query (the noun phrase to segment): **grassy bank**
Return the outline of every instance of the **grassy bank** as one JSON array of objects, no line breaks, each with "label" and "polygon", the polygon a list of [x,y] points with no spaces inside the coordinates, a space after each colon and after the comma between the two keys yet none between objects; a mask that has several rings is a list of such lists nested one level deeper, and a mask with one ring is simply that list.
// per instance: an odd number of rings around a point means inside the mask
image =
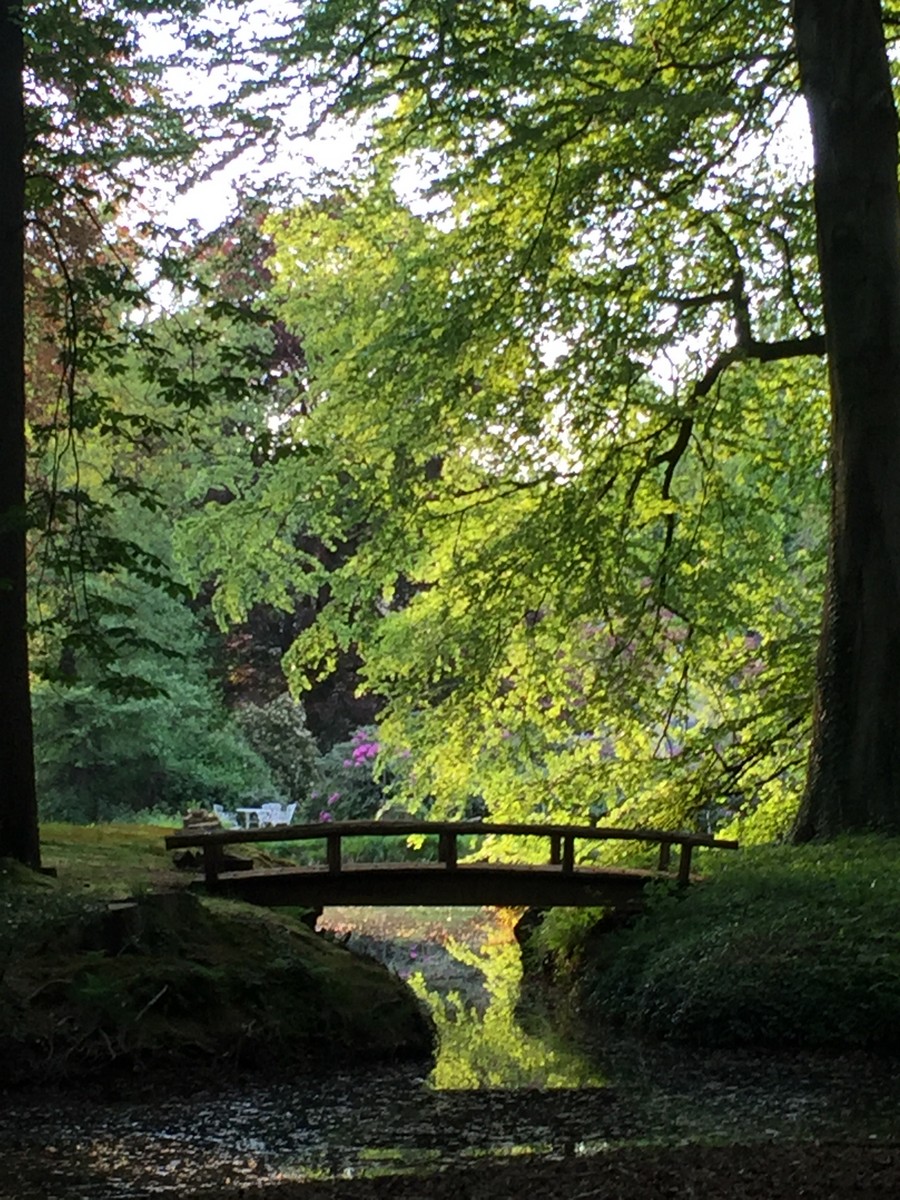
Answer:
[{"label": "grassy bank", "polygon": [[129,826],[70,827],[55,825],[45,829],[44,862],[57,868],[58,879],[35,876],[7,862],[0,874],[0,901],[4,915],[0,937],[0,1044],[5,1062],[5,1086],[165,1073],[183,1082],[232,1071],[301,1069],[316,1062],[429,1054],[432,1034],[429,1023],[406,986],[379,964],[359,957],[311,932],[294,914],[194,896],[184,889],[190,877],[174,870],[163,846],[164,829]]},{"label": "grassy bank", "polygon": [[898,1053],[900,1042],[900,841],[862,837],[830,844],[799,847],[753,847],[728,858],[711,855],[700,864],[709,881],[681,895],[661,890],[651,896],[648,912],[627,929],[611,932],[585,915],[557,910],[534,935],[528,960],[549,965],[557,983],[573,991],[583,1014],[592,1022],[609,1021],[649,1035],[713,1046],[866,1049]]}]

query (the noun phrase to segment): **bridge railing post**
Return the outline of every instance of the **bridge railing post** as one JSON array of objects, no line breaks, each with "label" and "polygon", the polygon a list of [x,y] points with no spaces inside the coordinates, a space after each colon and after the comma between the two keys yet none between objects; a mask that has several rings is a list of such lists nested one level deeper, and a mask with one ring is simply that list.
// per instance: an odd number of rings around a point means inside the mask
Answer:
[{"label": "bridge railing post", "polygon": [[659,849],[658,870],[662,873],[668,872],[670,866],[671,856],[671,851],[672,847],[670,842],[661,842]]},{"label": "bridge railing post", "polygon": [[215,886],[224,858],[224,852],[222,846],[217,844],[206,844],[202,846],[205,881],[208,886]]},{"label": "bridge railing post", "polygon": [[341,834],[330,834],[326,836],[326,845],[327,865],[330,873],[340,873],[342,869],[342,859],[341,838]]},{"label": "bridge railing post", "polygon": [[445,830],[439,833],[438,857],[448,870],[456,869],[458,858],[457,833]]},{"label": "bridge railing post", "polygon": [[562,858],[562,869],[563,873],[572,873],[575,867],[574,856],[574,848],[575,840],[574,835],[566,835],[563,837]]},{"label": "bridge railing post", "polygon": [[560,865],[562,861],[562,842],[561,835],[557,833],[550,834],[550,865]]},{"label": "bridge railing post", "polygon": [[690,881],[690,877],[692,850],[693,848],[691,842],[683,842],[680,847],[680,852],[678,872],[678,882],[679,886],[686,887]]}]

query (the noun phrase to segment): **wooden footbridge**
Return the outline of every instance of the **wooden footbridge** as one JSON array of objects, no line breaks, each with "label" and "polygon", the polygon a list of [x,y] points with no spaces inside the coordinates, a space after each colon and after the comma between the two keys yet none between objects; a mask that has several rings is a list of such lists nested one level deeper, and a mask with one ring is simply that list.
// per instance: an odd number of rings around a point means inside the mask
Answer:
[{"label": "wooden footbridge", "polygon": [[[246,830],[183,831],[165,838],[168,849],[201,848],[206,889],[262,905],[320,908],[338,905],[389,906],[409,905],[568,906],[628,906],[639,902],[643,889],[650,881],[667,880],[685,887],[691,880],[692,852],[696,846],[736,850],[738,842],[695,833],[554,824],[510,824],[403,820],[395,821],[354,821],[265,827]],[[343,844],[348,838],[399,835],[438,835],[438,862],[365,863],[344,861]],[[547,863],[494,863],[478,858],[458,861],[458,839],[479,835],[544,839],[550,845]],[[324,861],[321,865],[257,868],[248,860],[240,865],[226,852],[232,847],[255,842],[324,841]],[[628,841],[659,848],[654,868],[621,868],[580,861],[575,847],[604,841]]]}]

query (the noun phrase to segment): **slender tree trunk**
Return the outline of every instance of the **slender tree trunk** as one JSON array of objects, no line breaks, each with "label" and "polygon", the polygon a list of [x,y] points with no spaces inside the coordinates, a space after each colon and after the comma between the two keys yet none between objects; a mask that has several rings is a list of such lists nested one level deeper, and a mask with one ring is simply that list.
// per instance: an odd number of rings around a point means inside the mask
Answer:
[{"label": "slender tree trunk", "polygon": [[810,112],[815,155],[815,200],[832,408],[832,508],[827,590],[819,650],[813,736],[807,787],[793,836],[799,841],[867,828],[900,832],[900,196],[898,192],[897,122],[878,0],[794,0],[794,23],[803,92]]},{"label": "slender tree trunk", "polygon": [[40,865],[28,661],[26,579],[24,324],[24,162],[25,140],[22,90],[23,48],[19,4],[0,0],[0,636],[2,684],[0,688],[0,856],[12,857],[35,868]]}]

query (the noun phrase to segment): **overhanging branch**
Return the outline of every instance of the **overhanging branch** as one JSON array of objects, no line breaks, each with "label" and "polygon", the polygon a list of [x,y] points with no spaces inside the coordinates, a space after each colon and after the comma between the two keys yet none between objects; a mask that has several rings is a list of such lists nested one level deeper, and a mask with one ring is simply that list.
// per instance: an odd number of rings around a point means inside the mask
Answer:
[{"label": "overhanging branch", "polygon": [[751,360],[762,362],[772,362],[807,356],[822,357],[826,352],[825,334],[813,334],[806,336],[780,340],[772,342],[761,342],[749,337],[739,340],[734,346],[720,354],[714,361],[700,380],[695,383],[691,398],[696,399],[708,395],[724,371],[735,362]]},{"label": "overhanging branch", "polygon": [[[674,441],[669,449],[654,456],[648,465],[654,467],[666,464],[660,497],[669,502],[674,474],[690,443],[694,425],[693,407],[696,401],[709,394],[727,368],[736,362],[751,360],[769,362],[808,356],[822,357],[826,351],[825,334],[816,334],[769,342],[759,342],[751,337],[746,317],[742,313],[737,320],[740,337],[736,344],[718,356],[692,389],[690,411],[681,418]],[[675,526],[675,513],[670,511],[665,516],[666,530],[661,557],[660,580],[660,597],[664,596],[667,570],[666,563],[674,538]]]}]

